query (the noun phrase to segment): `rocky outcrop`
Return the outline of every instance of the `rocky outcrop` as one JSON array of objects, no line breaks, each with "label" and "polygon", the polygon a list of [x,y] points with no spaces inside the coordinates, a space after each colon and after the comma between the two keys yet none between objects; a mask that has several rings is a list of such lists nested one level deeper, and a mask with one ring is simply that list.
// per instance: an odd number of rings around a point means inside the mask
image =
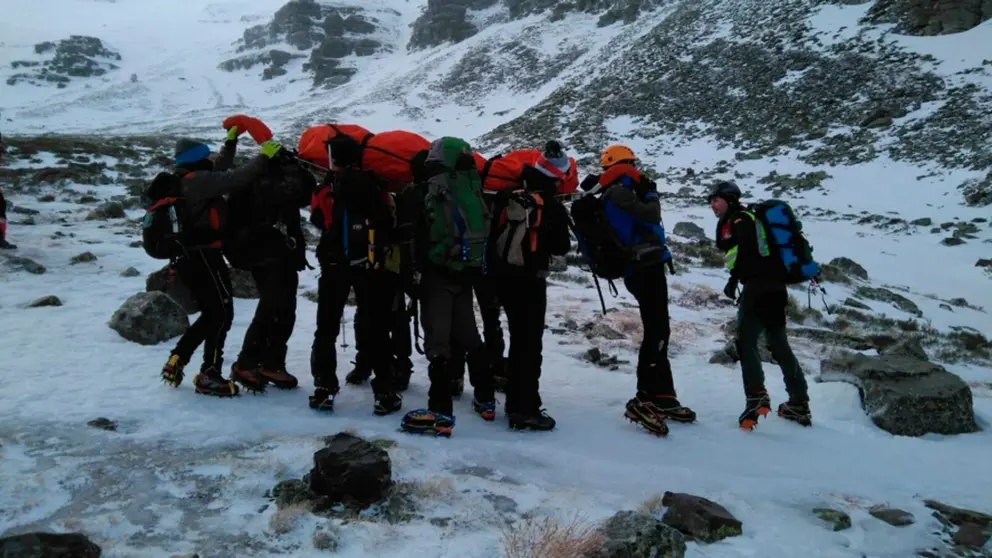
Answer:
[{"label": "rocky outcrop", "polygon": [[181,281],[176,273],[167,264],[166,266],[150,274],[146,279],[146,292],[160,292],[164,293],[170,297],[185,309],[188,314],[193,314],[199,312],[199,307],[191,292],[185,284]]},{"label": "rocky outcrop", "polygon": [[992,18],[992,3],[987,0],[876,0],[865,18],[867,22],[878,23],[896,23],[900,31],[908,34],[928,36],[957,33],[969,30]]},{"label": "rocky outcrop", "polygon": [[415,50],[439,45],[448,42],[458,43],[476,34],[478,30],[476,26],[467,19],[467,12],[471,9],[484,9],[496,4],[497,0],[428,0],[426,8],[420,17],[415,20],[412,27],[412,34],[407,47]]},{"label": "rocky outcrop", "polygon": [[938,365],[914,357],[895,355],[867,356],[860,354],[847,354],[821,360],[821,372],[817,382],[842,381],[858,386],[864,410],[879,428],[896,435],[921,436],[928,433],[949,434],[971,433],[980,430],[975,420],[971,388],[961,378]]},{"label": "rocky outcrop", "polygon": [[[270,23],[249,28],[244,33],[238,48],[238,53],[248,53],[220,63],[220,69],[227,71],[242,71],[261,66],[260,78],[270,80],[289,73],[286,68],[294,59],[307,59],[301,66],[304,71],[310,72],[315,86],[333,86],[345,84],[358,69],[343,64],[341,59],[351,56],[369,56],[390,47],[368,36],[384,29],[383,25],[365,9],[357,7],[321,4],[313,0],[292,0],[277,10]],[[270,47],[287,43],[298,52],[290,52]]]},{"label": "rocky outcrop", "polygon": [[83,534],[77,533],[58,534],[54,533],[30,533],[0,538],[0,555],[4,558],[100,558],[102,551],[100,547]]},{"label": "rocky outcrop", "polygon": [[51,57],[43,61],[15,61],[10,64],[15,69],[26,70],[15,74],[7,79],[7,84],[12,86],[22,82],[35,85],[54,84],[59,88],[64,88],[74,79],[97,77],[119,68],[114,62],[122,60],[120,54],[106,47],[100,39],[88,36],[72,35],[68,38],[55,42],[48,41],[34,45],[35,54]]},{"label": "rocky outcrop", "polygon": [[108,324],[110,328],[114,330],[127,340],[144,345],[153,345],[182,335],[190,323],[186,310],[167,294],[159,292],[143,292],[130,296],[112,316]]}]

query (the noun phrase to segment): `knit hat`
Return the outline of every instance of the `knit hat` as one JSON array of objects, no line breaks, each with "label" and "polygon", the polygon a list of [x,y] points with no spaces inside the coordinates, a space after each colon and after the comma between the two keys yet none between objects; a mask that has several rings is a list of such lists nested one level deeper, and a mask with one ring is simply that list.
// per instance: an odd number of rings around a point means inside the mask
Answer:
[{"label": "knit hat", "polygon": [[561,180],[564,180],[570,169],[570,160],[564,153],[561,144],[553,140],[547,143],[542,154],[536,162],[535,166],[540,172],[549,177]]},{"label": "knit hat", "polygon": [[201,142],[192,139],[182,138],[177,141],[175,149],[175,162],[178,167],[182,167],[186,165],[193,164],[208,158],[211,153],[210,147]]},{"label": "knit hat", "polygon": [[732,181],[719,181],[712,188],[708,198],[710,202],[717,197],[722,198],[732,205],[739,204],[742,193],[736,183]]}]

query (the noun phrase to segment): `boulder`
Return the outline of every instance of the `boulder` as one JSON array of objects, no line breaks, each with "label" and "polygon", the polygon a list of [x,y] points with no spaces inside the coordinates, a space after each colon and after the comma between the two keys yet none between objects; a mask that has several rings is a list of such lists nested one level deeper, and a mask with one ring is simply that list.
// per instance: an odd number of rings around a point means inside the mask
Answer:
[{"label": "boulder", "polygon": [[695,223],[689,222],[679,222],[675,224],[672,232],[676,235],[695,240],[707,240],[708,238],[704,229]]},{"label": "boulder", "polygon": [[388,491],[392,485],[390,457],[384,449],[362,438],[343,432],[326,439],[327,446],[314,454],[314,465],[306,479],[312,493],[323,500],[321,507],[327,507],[340,503],[362,507],[385,500]]},{"label": "boulder", "polygon": [[814,508],[813,513],[820,519],[831,527],[833,531],[840,531],[850,528],[852,525],[850,516],[845,512],[828,508]]},{"label": "boulder", "polygon": [[663,518],[665,524],[676,529],[688,538],[706,543],[710,543],[730,537],[742,535],[742,523],[722,506],[705,498],[683,493],[664,492],[662,504],[668,508]]},{"label": "boulder", "polygon": [[650,515],[634,511],[620,511],[605,521],[599,531],[603,537],[602,550],[588,555],[597,558],[683,558],[687,549],[685,537],[678,530],[667,525]]},{"label": "boulder", "polygon": [[77,533],[69,533],[61,534],[60,533],[30,533],[0,538],[0,555],[4,558],[100,558],[102,551],[100,547],[83,534]]},{"label": "boulder", "polygon": [[49,307],[57,307],[63,305],[62,301],[56,296],[52,295],[48,295],[37,299],[32,302],[28,305],[30,308]]},{"label": "boulder", "polygon": [[143,292],[130,296],[112,316],[108,324],[110,328],[116,331],[127,340],[144,345],[153,345],[182,335],[190,324],[186,310],[168,295],[160,292]]},{"label": "boulder", "polygon": [[893,343],[878,348],[879,354],[894,356],[901,356],[925,361],[929,358],[922,345],[922,340],[920,336],[916,335],[912,336],[908,335],[898,339]]},{"label": "boulder", "polygon": [[915,523],[915,519],[913,515],[907,511],[896,508],[891,508],[881,505],[874,506],[868,510],[872,516],[890,525],[897,527],[903,527]]},{"label": "boulder", "polygon": [[166,294],[183,307],[188,314],[193,314],[199,312],[199,307],[191,292],[188,288],[171,269],[167,264],[166,266],[150,274],[146,279],[146,292],[161,292]]},{"label": "boulder", "polygon": [[865,268],[850,258],[844,257],[837,257],[829,261],[828,265],[832,266],[847,274],[847,275],[866,280],[868,279],[868,274]]},{"label": "boulder", "polygon": [[229,268],[232,284],[232,296],[236,298],[249,299],[257,299],[261,297],[251,272],[233,268]]},{"label": "boulder", "polygon": [[858,386],[864,410],[878,427],[895,435],[920,436],[928,433],[955,434],[978,432],[979,428],[975,421],[972,390],[961,378],[938,365],[916,358],[897,355],[868,356],[860,354],[842,354],[821,361],[821,371],[817,382],[842,381]]}]

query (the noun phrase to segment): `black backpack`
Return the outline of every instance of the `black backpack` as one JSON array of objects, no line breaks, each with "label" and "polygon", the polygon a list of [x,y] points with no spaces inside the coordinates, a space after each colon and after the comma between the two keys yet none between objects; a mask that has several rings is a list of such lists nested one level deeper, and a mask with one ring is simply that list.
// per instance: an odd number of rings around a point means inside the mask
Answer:
[{"label": "black backpack", "polygon": [[184,251],[183,239],[186,206],[184,198],[171,195],[179,192],[179,177],[171,173],[160,173],[147,188],[146,197],[151,198],[151,203],[146,206],[146,212],[143,219],[142,242],[145,252],[153,259],[172,260],[182,255]]},{"label": "black backpack", "polygon": [[578,251],[584,258],[595,276],[610,280],[618,279],[625,276],[634,259],[633,250],[621,241],[610,224],[605,213],[605,205],[600,195],[586,195],[574,201],[571,207],[572,230],[578,241]]}]

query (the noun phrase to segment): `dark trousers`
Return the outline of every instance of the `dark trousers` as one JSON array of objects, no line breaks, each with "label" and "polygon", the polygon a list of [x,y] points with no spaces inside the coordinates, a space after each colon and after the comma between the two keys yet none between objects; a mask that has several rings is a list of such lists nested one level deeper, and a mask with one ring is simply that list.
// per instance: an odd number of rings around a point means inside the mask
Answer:
[{"label": "dark trousers", "polygon": [[[501,306],[499,300],[499,278],[487,275],[477,280],[473,286],[473,291],[480,310],[483,328],[482,336],[487,355],[488,364],[486,372],[487,378],[469,378],[473,386],[478,385],[480,379],[486,384],[492,384],[494,375],[505,376],[504,354],[505,350],[504,337],[501,322]],[[450,365],[451,374],[453,378],[464,377],[466,365],[466,351],[457,345],[457,340],[452,339],[452,358]]]},{"label": "dark trousers", "polygon": [[528,415],[538,415],[542,405],[539,387],[543,361],[543,338],[547,305],[547,284],[545,278],[531,277],[515,277],[500,279],[499,299],[506,314],[509,333],[509,347],[505,409],[506,413],[518,413]]},{"label": "dark trousers", "polygon": [[782,371],[786,388],[791,402],[801,402],[808,401],[808,386],[798,361],[792,351],[787,338],[785,309],[788,303],[788,294],[784,287],[779,291],[765,292],[753,297],[746,306],[742,305],[738,313],[737,346],[740,357],[745,394],[752,395],[765,391],[763,371],[758,346],[760,335],[764,332],[768,347]]},{"label": "dark trousers", "polygon": [[452,415],[452,400],[450,362],[453,357],[453,344],[468,354],[470,373],[485,364],[483,343],[478,331],[474,311],[472,285],[474,279],[467,275],[454,277],[434,272],[424,273],[421,281],[422,297],[421,302],[421,322],[424,334],[424,349],[430,363],[428,371],[430,382],[428,397],[428,409],[448,415]]},{"label": "dark trousers", "polygon": [[188,257],[180,258],[175,265],[179,279],[189,289],[199,308],[198,317],[179,340],[172,353],[179,355],[182,363],[188,363],[196,349],[203,343],[203,361],[201,372],[213,368],[220,374],[223,364],[223,351],[227,335],[232,325],[233,313],[232,285],[228,267],[220,250],[204,250],[189,253]]},{"label": "dark trousers", "polygon": [[[388,294],[391,298],[389,325],[389,333],[392,361],[396,370],[411,371],[413,365],[411,360],[413,347],[411,337],[412,316],[407,310],[405,295],[400,275],[387,272],[384,278]],[[371,370],[372,366],[370,356],[369,345],[366,340],[367,332],[363,317],[364,307],[360,304],[356,310],[354,328],[356,343],[356,368]]]},{"label": "dark trousers", "polygon": [[391,393],[394,389],[389,351],[380,350],[389,344],[388,319],[392,301],[389,296],[389,279],[386,272],[369,270],[357,267],[323,266],[318,282],[317,322],[311,352],[311,372],[316,387],[326,389],[336,394],[340,389],[336,371],[337,361],[336,344],[348,295],[353,288],[358,308],[362,309],[362,326],[356,325],[356,346],[367,347],[371,368],[375,375],[371,383],[374,393],[379,394]]},{"label": "dark trousers", "polygon": [[661,396],[676,396],[671,366],[668,355],[668,349],[670,337],[670,324],[667,280],[663,264],[659,263],[635,269],[624,281],[626,288],[637,299],[643,330],[643,339],[639,349],[637,368],[637,388],[638,396],[649,398]]},{"label": "dark trousers", "polygon": [[252,269],[251,273],[259,292],[260,296],[253,319],[246,332],[238,362],[240,367],[247,369],[260,367],[270,370],[285,370],[288,343],[295,326],[299,275],[294,265],[287,258],[270,265]]}]

